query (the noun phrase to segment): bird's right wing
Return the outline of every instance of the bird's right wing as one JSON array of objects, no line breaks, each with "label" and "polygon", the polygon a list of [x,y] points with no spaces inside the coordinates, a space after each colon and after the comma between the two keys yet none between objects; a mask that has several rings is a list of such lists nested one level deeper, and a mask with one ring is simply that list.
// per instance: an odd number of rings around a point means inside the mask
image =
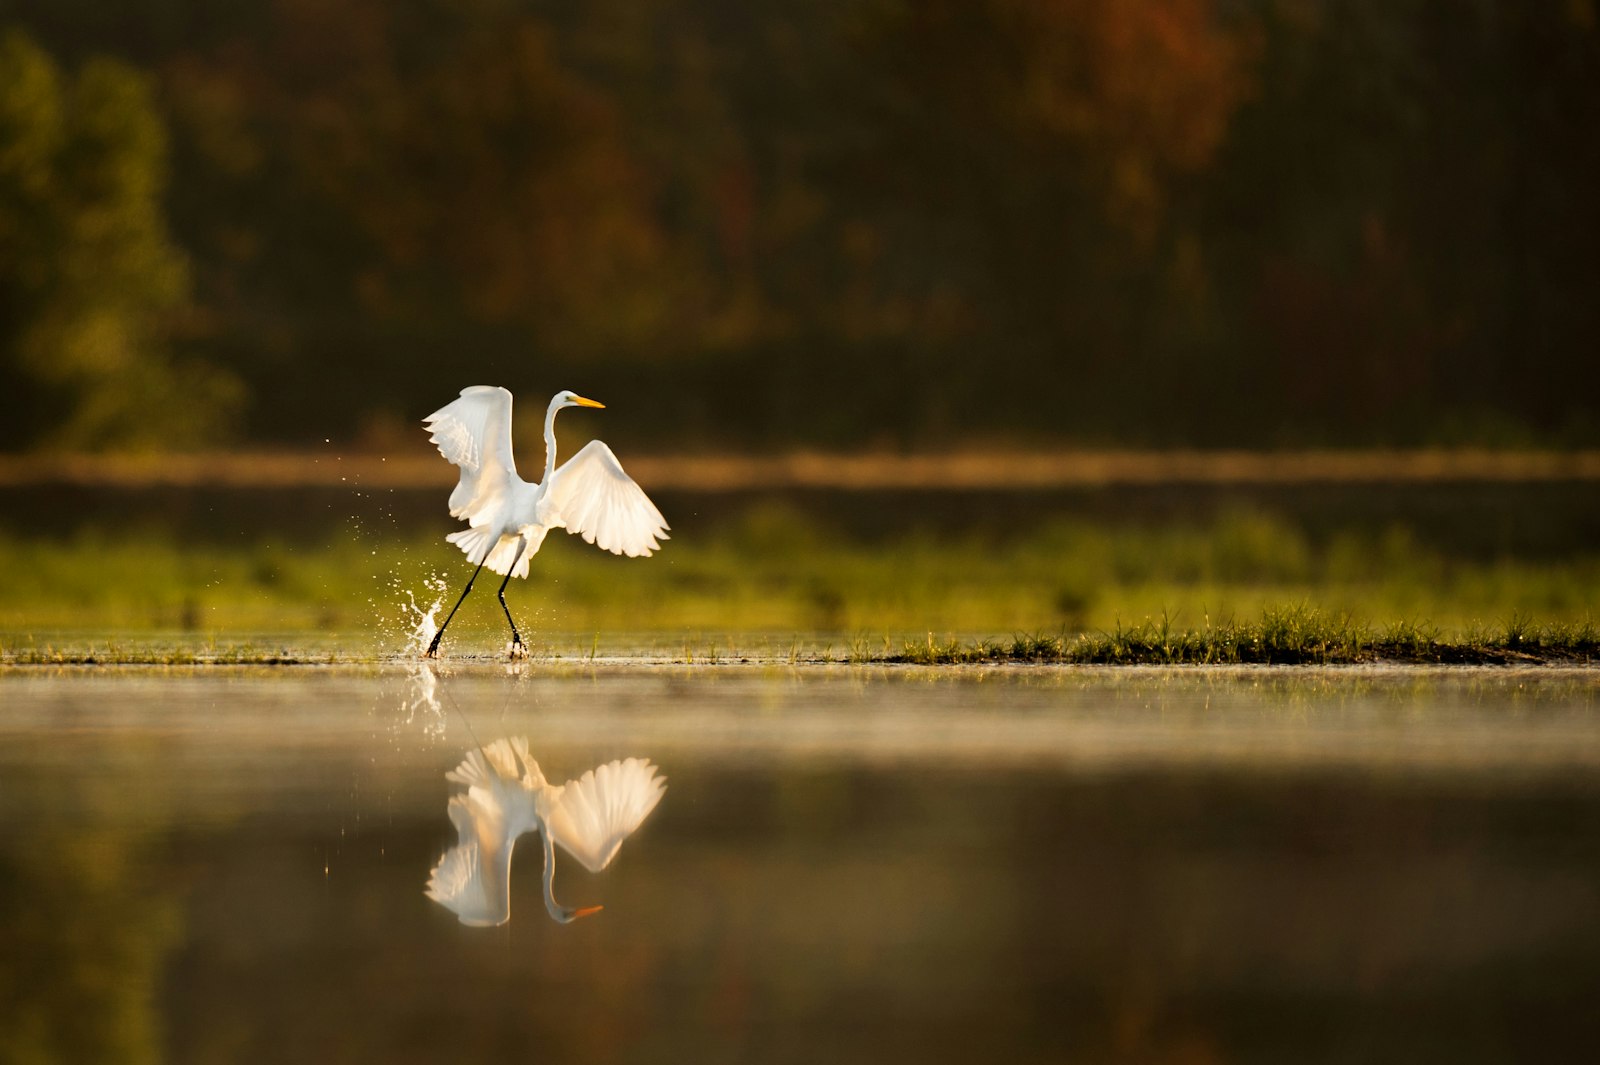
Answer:
[{"label": "bird's right wing", "polygon": [[464,925],[491,925],[503,923],[502,915],[508,915],[509,899],[504,907],[490,899],[482,876],[478,849],[476,843],[468,842],[451,848],[440,857],[431,871],[425,891],[427,897],[456,913]]},{"label": "bird's right wing", "polygon": [[647,760],[631,758],[600,766],[560,789],[558,798],[543,811],[550,838],[575,857],[591,872],[598,872],[610,862],[623,842],[656,806],[665,791],[665,778],[657,776],[657,768]]},{"label": "bird's right wing", "polygon": [[668,526],[663,516],[642,490],[622,468],[611,449],[602,442],[594,439],[553,473],[548,490],[557,517],[567,529],[604,550],[633,557],[651,554],[667,536]]},{"label": "bird's right wing", "polygon": [[511,440],[512,394],[504,388],[479,385],[463,389],[459,398],[423,419],[431,440],[446,459],[460,468],[460,480],[449,499],[451,515],[479,525],[479,519],[505,499],[516,473]]}]

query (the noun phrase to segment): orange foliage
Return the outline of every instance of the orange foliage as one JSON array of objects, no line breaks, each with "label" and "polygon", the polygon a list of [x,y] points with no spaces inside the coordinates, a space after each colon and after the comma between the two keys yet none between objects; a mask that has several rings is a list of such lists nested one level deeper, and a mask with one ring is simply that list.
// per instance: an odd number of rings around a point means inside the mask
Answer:
[{"label": "orange foliage", "polygon": [[279,0],[273,38],[176,68],[172,76],[220,113],[198,115],[197,142],[257,163],[264,153],[238,148],[240,129],[256,128],[274,146],[299,182],[354,224],[377,249],[378,262],[355,282],[365,309],[380,315],[402,314],[421,286],[427,298],[451,297],[484,321],[513,321],[570,349],[639,319],[640,278],[665,266],[665,239],[654,216],[650,182],[625,145],[623,126],[610,100],[562,66],[547,28],[527,18],[506,24],[477,23],[418,47],[415,27],[400,26],[391,5],[368,0],[337,4]]},{"label": "orange foliage", "polygon": [[1205,170],[1224,139],[1232,116],[1251,93],[1250,67],[1257,49],[1251,27],[1223,25],[1212,0],[1150,0],[1136,4],[1114,0],[1006,0],[1024,46],[1021,103],[1024,120],[1081,145],[1102,167],[1110,216],[1137,232],[1147,233],[1160,216],[1168,176]]}]

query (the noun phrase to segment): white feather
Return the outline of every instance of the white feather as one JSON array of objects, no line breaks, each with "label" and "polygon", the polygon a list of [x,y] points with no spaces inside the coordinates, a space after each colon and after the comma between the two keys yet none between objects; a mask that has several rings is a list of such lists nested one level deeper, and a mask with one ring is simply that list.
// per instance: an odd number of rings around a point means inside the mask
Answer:
[{"label": "white feather", "polygon": [[665,791],[665,778],[657,776],[657,768],[646,760],[631,758],[624,761],[615,761],[586,772],[582,777],[559,788],[546,789],[537,809],[553,841],[580,861],[590,872],[599,872],[610,863],[623,842],[655,807]]},{"label": "white feather", "polygon": [[478,926],[501,924],[509,918],[509,895],[500,903],[489,900],[480,871],[478,850],[475,843],[463,843],[445,852],[432,869],[425,891],[426,896],[456,913],[463,924]]},{"label": "white feather", "polygon": [[532,824],[532,818],[508,818],[493,785],[471,787],[467,793],[451,797],[447,809],[460,841],[444,854],[432,870],[425,894],[456,913],[463,924],[481,926],[502,924],[510,918],[509,874],[516,838]]},{"label": "white feather", "polygon": [[605,550],[630,557],[648,556],[660,547],[659,540],[668,539],[666,520],[640,487],[626,473],[613,453],[605,443],[594,439],[555,472],[548,490],[554,516],[568,531]]},{"label": "white feather", "polygon": [[467,519],[474,528],[484,525],[505,505],[513,479],[517,477],[511,442],[512,394],[504,388],[493,386],[471,386],[461,391],[460,397],[423,420],[442,456],[461,469],[460,480],[449,501],[451,516]]}]

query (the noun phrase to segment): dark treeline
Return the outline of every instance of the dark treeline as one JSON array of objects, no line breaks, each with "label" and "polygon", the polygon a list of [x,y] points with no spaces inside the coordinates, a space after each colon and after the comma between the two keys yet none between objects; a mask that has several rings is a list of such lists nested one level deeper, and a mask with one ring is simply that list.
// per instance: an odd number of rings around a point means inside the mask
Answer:
[{"label": "dark treeline", "polygon": [[964,440],[1213,445],[1600,442],[1600,32],[1594,0],[925,0],[921,2],[395,0],[0,0],[0,447],[391,440],[465,384],[488,380],[527,392],[573,387],[627,411],[627,433],[661,446],[926,445]]}]

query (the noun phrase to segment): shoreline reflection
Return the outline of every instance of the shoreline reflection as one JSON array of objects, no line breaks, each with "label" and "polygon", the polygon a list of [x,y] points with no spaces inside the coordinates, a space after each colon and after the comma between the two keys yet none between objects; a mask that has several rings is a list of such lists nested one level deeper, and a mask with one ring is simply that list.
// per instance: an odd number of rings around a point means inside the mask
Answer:
[{"label": "shoreline reflection", "polygon": [[659,803],[667,784],[648,759],[631,758],[605,763],[562,785],[550,784],[528,750],[526,737],[502,738],[470,752],[445,778],[467,788],[448,799],[447,812],[460,840],[434,863],[425,891],[427,897],[456,913],[462,924],[481,927],[502,925],[510,920],[510,868],[516,839],[529,832],[540,833],[544,853],[543,890],[547,913],[561,924],[598,912],[602,906],[567,907],[554,900],[555,843],[593,873],[607,868],[622,844]]}]

